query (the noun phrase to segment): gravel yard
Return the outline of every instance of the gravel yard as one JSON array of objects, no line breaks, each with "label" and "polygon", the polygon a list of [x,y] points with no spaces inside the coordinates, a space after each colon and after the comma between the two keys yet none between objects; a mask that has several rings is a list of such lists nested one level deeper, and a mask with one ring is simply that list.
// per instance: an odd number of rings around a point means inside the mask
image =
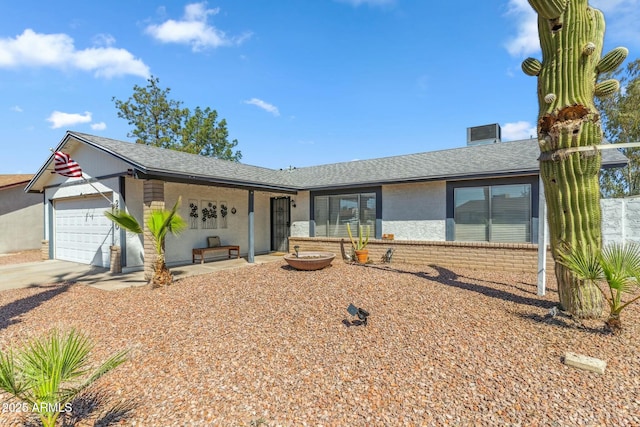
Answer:
[{"label": "gravel yard", "polygon": [[40,248],[35,250],[28,250],[6,254],[0,254],[0,265],[5,265],[21,263],[27,262],[31,262],[42,261],[42,256]]},{"label": "gravel yard", "polygon": [[[560,313],[552,319],[548,314],[557,301],[554,278],[549,276],[547,297],[536,296],[536,276],[412,266],[399,264],[358,266],[335,260],[332,267],[318,271],[297,271],[277,262],[183,279],[171,287],[155,290],[145,287],[108,292],[88,287],[63,284],[0,292],[0,348],[14,346],[53,327],[81,329],[96,341],[96,361],[121,348],[131,348],[129,361],[99,380],[101,408],[120,403],[121,411],[106,419],[103,408],[85,416],[78,405],[79,425],[91,425],[102,416],[102,424],[148,426],[220,425],[225,426],[336,426],[405,425],[640,426],[640,304],[630,306],[622,317],[624,332],[618,337],[603,332],[603,320],[577,322]],[[562,356],[568,351],[607,360],[605,375],[572,369],[562,364]],[[371,312],[368,326],[354,325],[346,309],[350,302]],[[0,414],[2,425],[20,425],[25,420],[18,414]],[[82,403],[91,408],[91,397]]]}]

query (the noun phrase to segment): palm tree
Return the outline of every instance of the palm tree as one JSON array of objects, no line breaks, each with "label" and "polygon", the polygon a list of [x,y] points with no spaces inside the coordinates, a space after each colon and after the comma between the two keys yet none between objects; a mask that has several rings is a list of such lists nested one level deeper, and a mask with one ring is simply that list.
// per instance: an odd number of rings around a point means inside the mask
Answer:
[{"label": "palm tree", "polygon": [[[560,262],[581,279],[597,286],[608,303],[610,310],[606,325],[614,333],[619,333],[622,328],[620,317],[622,310],[632,303],[640,298],[640,294],[636,295],[640,288],[640,245],[632,243],[624,244],[613,243],[605,247],[600,251],[595,251],[589,246],[580,246],[561,253],[561,258]],[[608,292],[600,286],[604,282],[608,283]],[[625,295],[629,296],[626,302],[622,299]]]},{"label": "palm tree", "polygon": [[[177,212],[181,202],[181,198],[179,198],[171,210],[153,210],[148,219],[146,225],[153,237],[153,242],[157,256],[154,265],[154,273],[150,283],[155,287],[172,284],[173,280],[170,270],[166,266],[164,254],[165,244],[165,239],[168,233],[177,235],[187,227],[187,223],[184,220]],[[139,234],[143,234],[143,228],[133,215],[121,210],[117,210],[114,212],[104,211],[105,215],[111,220],[123,228],[134,233]]]},{"label": "palm tree", "polygon": [[11,350],[7,353],[0,352],[0,390],[5,392],[22,401],[25,408],[38,414],[44,427],[54,427],[60,414],[71,409],[71,403],[79,394],[90,386],[99,378],[125,361],[127,350],[119,352],[109,358],[90,374],[88,358],[94,346],[87,337],[73,330],[63,336],[55,329],[49,336],[31,341],[21,350],[15,353]]}]

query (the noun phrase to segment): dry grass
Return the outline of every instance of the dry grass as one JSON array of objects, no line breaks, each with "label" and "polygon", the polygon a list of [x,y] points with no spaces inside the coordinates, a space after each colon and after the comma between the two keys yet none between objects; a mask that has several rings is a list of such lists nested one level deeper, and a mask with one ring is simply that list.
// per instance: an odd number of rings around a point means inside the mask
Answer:
[{"label": "dry grass", "polygon": [[[48,287],[11,290],[0,293],[0,348],[16,345],[53,327],[82,329],[97,341],[97,360],[121,348],[131,348],[130,360],[99,381],[101,387],[118,403],[131,409],[111,419],[124,425],[163,426],[202,425],[245,426],[262,421],[271,426],[328,425],[488,425],[609,426],[640,425],[640,304],[623,313],[624,332],[619,337],[604,333],[602,320],[578,323],[562,313],[552,318],[547,314],[557,301],[553,277],[549,277],[547,297],[536,296],[535,276],[403,265],[373,266],[346,265],[337,259],[330,268],[311,272],[291,270],[283,261],[184,279],[169,288],[154,290],[146,287],[107,292],[87,287],[59,284]],[[560,361],[567,350],[607,360],[608,366],[604,376],[569,368]],[[346,309],[350,302],[371,312],[369,326],[356,325]],[[3,414],[2,426],[20,422],[17,416]],[[87,425],[100,416],[93,413],[77,425]]]}]

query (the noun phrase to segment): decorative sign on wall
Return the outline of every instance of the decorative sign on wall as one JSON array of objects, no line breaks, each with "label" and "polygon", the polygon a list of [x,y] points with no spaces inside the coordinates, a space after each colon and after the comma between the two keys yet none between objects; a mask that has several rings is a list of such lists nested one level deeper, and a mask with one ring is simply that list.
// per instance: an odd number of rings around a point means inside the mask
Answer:
[{"label": "decorative sign on wall", "polygon": [[199,219],[198,202],[197,200],[189,199],[189,228],[192,229],[197,229],[199,221],[197,220]]},{"label": "decorative sign on wall", "polygon": [[226,201],[220,201],[220,228],[227,228],[227,227],[228,206]]},{"label": "decorative sign on wall", "polygon": [[217,228],[218,210],[217,205],[215,201],[207,201],[203,200],[201,203],[202,208],[201,210],[202,216],[201,220],[203,229],[213,229]]}]

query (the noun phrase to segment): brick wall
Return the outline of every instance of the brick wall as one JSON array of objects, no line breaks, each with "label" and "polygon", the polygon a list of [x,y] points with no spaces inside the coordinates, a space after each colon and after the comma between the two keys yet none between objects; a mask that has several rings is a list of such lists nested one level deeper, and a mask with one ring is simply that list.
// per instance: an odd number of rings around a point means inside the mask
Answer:
[{"label": "brick wall", "polygon": [[[383,256],[389,248],[394,248],[392,262],[407,263],[421,265],[435,264],[443,267],[452,268],[460,267],[465,268],[499,270],[503,271],[531,273],[536,274],[538,269],[538,244],[512,243],[462,242],[379,240],[370,240],[368,245],[370,261],[380,262]],[[289,247],[292,252],[295,245],[300,246],[300,251],[328,251],[336,253],[340,257],[340,238],[331,238],[289,237]],[[547,270],[553,273],[553,260],[548,250],[547,255]],[[345,238],[345,249],[349,254],[352,248],[349,240]]]},{"label": "brick wall", "polygon": [[143,188],[143,201],[144,205],[143,209],[144,221],[142,225],[144,230],[143,241],[144,239],[144,276],[147,281],[153,277],[154,265],[156,258],[156,250],[154,246],[154,240],[153,236],[146,226],[152,211],[157,210],[162,210],[165,208],[164,193],[164,181],[145,180]]}]

